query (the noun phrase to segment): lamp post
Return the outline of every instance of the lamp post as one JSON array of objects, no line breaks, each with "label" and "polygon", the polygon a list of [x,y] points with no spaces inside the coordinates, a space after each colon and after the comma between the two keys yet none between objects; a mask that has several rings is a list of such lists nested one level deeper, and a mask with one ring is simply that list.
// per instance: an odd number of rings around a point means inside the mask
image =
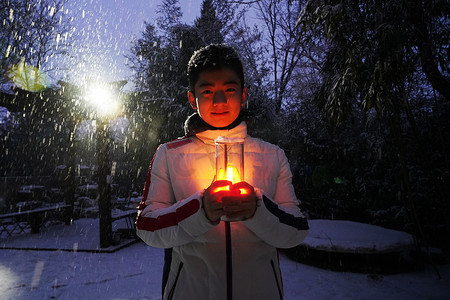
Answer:
[{"label": "lamp post", "polygon": [[110,153],[110,141],[108,121],[100,120],[97,119],[96,123],[97,138],[96,142],[97,146],[98,164],[98,191],[99,197],[98,201],[99,213],[100,247],[105,248],[111,246],[112,236],[111,204],[110,181],[110,170],[111,170],[109,157]]},{"label": "lamp post", "polygon": [[96,121],[96,130],[97,136],[96,143],[96,147],[98,162],[98,190],[99,198],[98,202],[99,212],[99,221],[100,247],[105,248],[110,246],[112,242],[112,229],[111,206],[111,195],[110,190],[111,176],[110,143],[109,122],[119,111],[119,102],[117,98],[113,93],[111,87],[104,84],[97,85],[88,87],[86,93],[85,97],[89,105],[93,107]]}]

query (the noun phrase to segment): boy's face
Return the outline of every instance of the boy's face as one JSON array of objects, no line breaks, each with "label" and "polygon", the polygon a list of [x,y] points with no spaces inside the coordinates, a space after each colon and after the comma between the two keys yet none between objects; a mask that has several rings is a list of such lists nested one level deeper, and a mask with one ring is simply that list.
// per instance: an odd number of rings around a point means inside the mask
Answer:
[{"label": "boy's face", "polygon": [[247,93],[246,88],[242,89],[240,79],[234,71],[228,68],[206,71],[201,72],[195,86],[195,96],[190,90],[188,93],[189,102],[194,109],[197,109],[199,114],[203,120],[213,127],[225,127],[232,123],[238,116],[242,107],[245,102]]}]

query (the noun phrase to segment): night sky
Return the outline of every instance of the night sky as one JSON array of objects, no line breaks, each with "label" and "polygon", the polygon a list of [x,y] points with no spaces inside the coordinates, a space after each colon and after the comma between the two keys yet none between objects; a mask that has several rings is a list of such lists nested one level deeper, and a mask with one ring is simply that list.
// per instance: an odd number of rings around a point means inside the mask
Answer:
[{"label": "night sky", "polygon": [[[59,66],[70,66],[70,71],[64,70],[52,74],[53,79],[58,79],[67,74],[65,79],[75,83],[81,83],[88,77],[100,78],[105,81],[112,81],[126,79],[131,75],[131,70],[125,65],[126,61],[125,55],[129,54],[130,42],[133,36],[140,37],[144,27],[144,20],[152,24],[156,18],[156,10],[162,1],[156,0],[70,0],[67,7],[68,16],[73,17],[72,24],[76,27],[75,54],[74,60],[68,62],[66,58],[57,58],[54,63]],[[180,4],[183,14],[183,23],[193,24],[194,19],[200,15],[201,0],[182,0]]]}]

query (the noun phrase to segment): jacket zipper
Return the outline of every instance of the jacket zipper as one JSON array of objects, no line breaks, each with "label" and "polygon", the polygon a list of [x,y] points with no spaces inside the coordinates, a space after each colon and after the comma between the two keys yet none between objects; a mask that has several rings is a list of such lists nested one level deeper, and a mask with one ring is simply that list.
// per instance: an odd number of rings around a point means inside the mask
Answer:
[{"label": "jacket zipper", "polygon": [[281,287],[278,280],[277,273],[275,269],[275,266],[273,260],[270,260],[271,264],[274,275],[278,290],[280,298],[281,299],[283,299],[283,295]]},{"label": "jacket zipper", "polygon": [[174,283],[170,291],[168,298],[169,300],[173,299],[174,294],[177,283],[178,280],[183,266],[183,262],[181,262],[178,269],[177,275],[175,279]]},{"label": "jacket zipper", "polygon": [[231,231],[230,222],[225,220],[226,245],[226,266],[227,286],[227,300],[232,300],[232,295],[233,291],[232,286],[232,257],[231,236]]}]

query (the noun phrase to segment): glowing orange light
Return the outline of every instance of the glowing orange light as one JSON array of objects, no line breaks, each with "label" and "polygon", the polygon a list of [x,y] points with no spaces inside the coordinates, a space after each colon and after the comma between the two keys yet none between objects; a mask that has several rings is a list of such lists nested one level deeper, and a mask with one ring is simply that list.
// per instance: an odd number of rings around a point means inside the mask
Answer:
[{"label": "glowing orange light", "polygon": [[[222,186],[224,187],[219,187],[213,190],[213,194],[214,193],[221,191],[228,191],[230,190],[230,186]],[[249,194],[249,191],[247,189],[241,188],[239,190],[241,195]]]},{"label": "glowing orange light", "polygon": [[224,187],[219,187],[215,189],[214,189],[213,193],[215,193],[221,191],[228,191],[230,190],[230,186],[222,186]]},{"label": "glowing orange light", "polygon": [[250,192],[246,189],[240,188],[239,191],[240,189],[240,194],[247,194]]},{"label": "glowing orange light", "polygon": [[236,168],[234,167],[230,164],[228,164],[226,170],[222,169],[220,169],[219,174],[217,180],[224,180],[231,181],[233,184],[241,181],[240,175]]},{"label": "glowing orange light", "polygon": [[[226,171],[226,173],[224,169],[220,169],[219,174],[217,180],[226,180],[231,182],[234,184],[240,182],[241,180],[239,173],[235,167],[234,167],[230,164],[228,164]],[[215,188],[213,192],[225,191],[229,191],[230,190],[230,186],[225,186],[221,187]],[[240,194],[247,194],[250,192],[249,191],[243,188],[239,188]]]}]

